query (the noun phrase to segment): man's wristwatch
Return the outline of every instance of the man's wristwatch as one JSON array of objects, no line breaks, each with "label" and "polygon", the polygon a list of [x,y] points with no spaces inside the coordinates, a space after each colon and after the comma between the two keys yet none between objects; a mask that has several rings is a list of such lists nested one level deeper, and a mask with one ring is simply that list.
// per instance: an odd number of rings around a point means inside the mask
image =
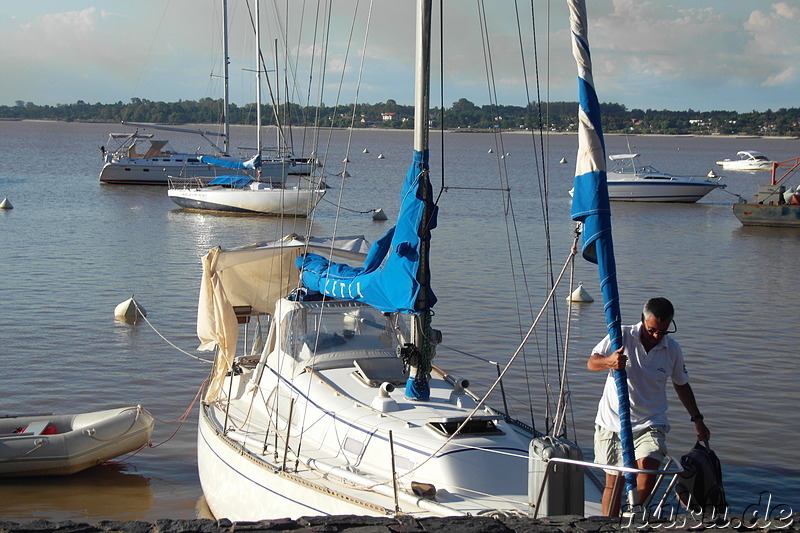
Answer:
[{"label": "man's wristwatch", "polygon": [[704,418],[705,417],[701,414],[696,414],[698,415],[695,415],[690,418],[690,422],[702,421]]}]

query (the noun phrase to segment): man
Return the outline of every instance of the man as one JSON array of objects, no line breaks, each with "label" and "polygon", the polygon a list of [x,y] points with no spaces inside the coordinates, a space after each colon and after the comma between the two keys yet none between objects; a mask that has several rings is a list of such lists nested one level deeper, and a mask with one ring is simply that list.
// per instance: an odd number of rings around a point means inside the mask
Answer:
[{"label": "man", "polygon": [[[671,378],[675,390],[697,432],[698,440],[709,441],[710,433],[704,422],[690,385],[680,345],[668,335],[677,329],[669,330],[673,324],[674,308],[667,298],[651,298],[644,306],[640,323],[622,328],[622,348],[612,352],[609,336],[605,337],[594,349],[587,363],[588,370],[607,371],[608,375],[596,418],[595,443],[595,463],[622,466],[622,453],[619,434],[620,430],[617,393],[612,371],[626,368],[630,402],[630,416],[634,440],[636,462],[639,469],[657,470],[667,452],[665,438],[669,428],[666,414],[668,407],[666,391],[667,378]],[[607,470],[602,502],[603,513],[608,516],[619,516],[620,497],[624,483],[618,471]],[[652,490],[656,479],[655,474],[637,474],[638,504],[643,503]]]}]

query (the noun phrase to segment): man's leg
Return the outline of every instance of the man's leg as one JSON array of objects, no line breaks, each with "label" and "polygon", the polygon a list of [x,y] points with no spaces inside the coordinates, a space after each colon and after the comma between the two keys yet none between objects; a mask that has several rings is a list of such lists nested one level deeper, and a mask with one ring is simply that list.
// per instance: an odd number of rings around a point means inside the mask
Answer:
[{"label": "man's leg", "polygon": [[622,490],[624,486],[624,476],[620,475],[613,475],[607,473],[605,477],[605,485],[602,498],[602,511],[605,516],[619,516],[620,512],[620,502]]},{"label": "man's leg", "polygon": [[[642,474],[637,474],[637,483],[638,503],[643,504],[654,488],[656,478],[656,474]],[[661,461],[652,457],[645,457],[637,460],[638,469],[653,470],[660,469]]]}]

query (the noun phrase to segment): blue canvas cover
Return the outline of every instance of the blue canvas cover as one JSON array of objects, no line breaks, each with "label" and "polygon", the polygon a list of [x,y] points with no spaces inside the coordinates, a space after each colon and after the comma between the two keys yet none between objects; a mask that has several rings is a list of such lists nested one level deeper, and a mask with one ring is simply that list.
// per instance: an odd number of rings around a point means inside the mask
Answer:
[{"label": "blue canvas cover", "polygon": [[[592,69],[587,34],[585,3],[578,0],[569,0],[573,52],[578,68],[579,104],[579,142],[571,213],[573,220],[582,222],[582,254],[585,259],[597,264],[606,317],[607,328],[613,351],[622,347],[622,337],[618,287],[611,229],[611,210],[608,192],[605,162],[605,149],[601,123],[600,105],[593,83]],[[623,452],[624,466],[632,468],[636,467],[630,415],[630,408],[626,370],[614,370],[614,377],[619,400],[620,436]],[[626,476],[626,486],[629,493],[636,493],[636,475],[629,472]]]},{"label": "blue canvas cover", "polygon": [[[417,313],[426,310],[417,308],[416,302],[421,286],[417,279],[421,258],[420,252],[422,239],[430,239],[430,231],[436,227],[436,206],[430,205],[431,215],[428,227],[421,227],[425,203],[422,199],[420,187],[420,176],[428,167],[428,152],[414,151],[413,163],[407,173],[401,195],[401,206],[397,224],[372,245],[362,268],[334,263],[317,254],[307,254],[296,259],[296,264],[302,271],[302,282],[308,288],[335,298],[361,301],[383,312]],[[428,310],[437,302],[434,293],[428,288]],[[433,197],[430,184],[425,180],[428,200]]]},{"label": "blue canvas cover", "polygon": [[226,185],[235,188],[239,189],[243,188],[254,180],[247,176],[234,176],[228,175],[226,176],[219,176],[210,181],[208,185]]},{"label": "blue canvas cover", "polygon": [[200,161],[206,164],[225,168],[236,169],[249,169],[261,167],[261,158],[259,154],[249,160],[245,161],[234,161],[216,158],[208,156],[201,156]]}]

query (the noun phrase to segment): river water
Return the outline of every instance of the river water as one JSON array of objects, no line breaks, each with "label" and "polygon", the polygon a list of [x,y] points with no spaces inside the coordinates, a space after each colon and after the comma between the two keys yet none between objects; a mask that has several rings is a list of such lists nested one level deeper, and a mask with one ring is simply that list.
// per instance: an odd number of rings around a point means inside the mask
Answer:
[{"label": "river water", "polygon": [[[3,519],[148,520],[205,516],[195,463],[196,395],[209,367],[184,353],[196,354],[195,319],[201,256],[213,246],[235,246],[303,232],[309,223],[313,234],[363,234],[374,241],[396,217],[400,182],[410,160],[411,132],[379,131],[334,132],[325,165],[331,187],[313,220],[288,223],[273,218],[200,214],[177,210],[161,187],[108,186],[99,184],[100,147],[109,132],[126,129],[118,125],[0,121],[0,198],[7,197],[15,209],[0,211],[0,295],[0,376],[3,386],[0,414],[40,412],[72,413],[140,403],[158,419],[152,441],[155,445],[122,462],[62,478],[0,480],[0,515]],[[712,432],[712,445],[722,459],[729,502],[735,512],[758,502],[765,491],[776,501],[800,511],[800,466],[796,455],[800,436],[796,358],[799,314],[794,283],[800,279],[796,250],[800,243],[800,230],[742,227],[730,211],[737,194],[750,199],[758,184],[768,182],[768,173],[723,173],[727,187],[692,205],[613,203],[614,236],[624,323],[636,322],[644,299],[663,294],[675,303],[678,334],[701,409]],[[541,205],[529,155],[530,135],[504,135],[501,146],[487,133],[452,133],[445,135],[447,170],[432,254],[434,287],[439,298],[434,325],[445,333],[437,364],[470,379],[477,392],[489,385],[496,369],[462,352],[505,363],[514,349],[518,332],[512,282],[520,279],[523,264],[535,299],[544,292]],[[608,136],[608,154],[636,150],[654,167],[677,174],[705,176],[717,161],[744,149],[761,150],[776,161],[798,156],[798,140],[748,138]],[[604,376],[586,371],[585,358],[605,331],[600,301],[574,307],[567,370],[577,440],[590,451],[593,419]],[[572,135],[553,135],[545,140],[553,262],[560,266],[570,249],[573,226],[568,216],[577,139]],[[528,251],[522,264],[508,252],[502,197],[496,191],[498,166],[507,169],[520,246]],[[670,391],[672,430],[667,440],[672,454],[679,457],[695,444],[688,416]],[[115,321],[113,307],[133,294],[147,310],[150,323],[130,325]],[[601,297],[595,268],[577,260],[574,275],[595,298]],[[335,221],[344,148],[351,145],[342,212]],[[513,405],[522,396],[523,377],[505,382]],[[536,361],[527,374],[532,381],[550,372],[552,363]],[[198,146],[198,140],[169,133],[176,149]],[[376,223],[364,210],[383,207],[390,221]],[[234,127],[235,146],[248,144],[246,131]],[[557,296],[564,312],[566,288]],[[441,167],[436,155],[431,167]]]}]

